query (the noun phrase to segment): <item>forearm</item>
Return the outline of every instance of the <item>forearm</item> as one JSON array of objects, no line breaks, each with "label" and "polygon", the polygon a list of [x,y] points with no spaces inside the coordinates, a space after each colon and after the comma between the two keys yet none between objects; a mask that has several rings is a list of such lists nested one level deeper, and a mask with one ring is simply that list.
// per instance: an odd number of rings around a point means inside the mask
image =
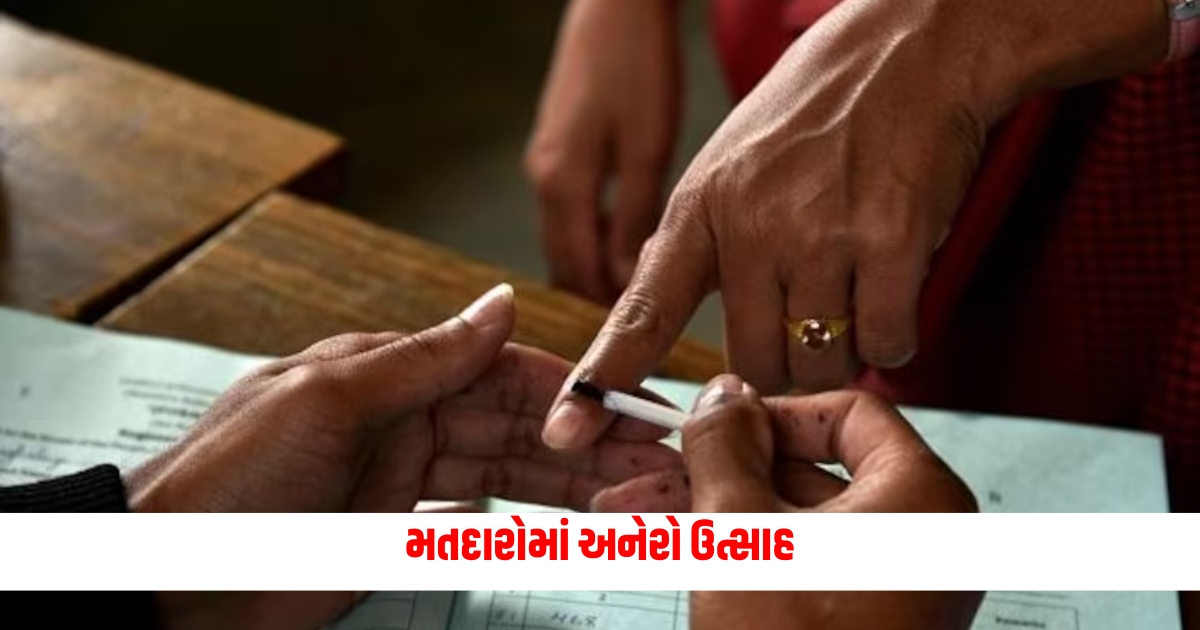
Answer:
[{"label": "forearm", "polygon": [[972,0],[845,0],[803,36],[784,59],[816,55],[828,58],[822,65],[835,67],[846,55],[876,57],[877,78],[903,74],[908,82],[907,89],[938,92],[932,97],[952,99],[955,106],[969,107],[985,126],[994,123],[1025,97],[1045,90],[1067,88],[1152,66],[1165,58],[1169,42],[1170,24],[1164,0],[1098,0],[1090,3],[1038,0],[1013,0],[1005,2],[983,2]]},{"label": "forearm", "polygon": [[962,16],[964,36],[980,42],[995,42],[978,46],[986,70],[1000,79],[993,94],[988,95],[992,102],[1007,106],[1033,93],[1050,89],[1068,88],[1149,67],[1164,60],[1169,42],[1169,20],[1164,0],[1102,0],[1086,3],[1038,0],[1019,0],[1001,3],[982,3],[963,0],[938,0],[956,6],[957,11],[981,9],[981,15],[973,20]]}]

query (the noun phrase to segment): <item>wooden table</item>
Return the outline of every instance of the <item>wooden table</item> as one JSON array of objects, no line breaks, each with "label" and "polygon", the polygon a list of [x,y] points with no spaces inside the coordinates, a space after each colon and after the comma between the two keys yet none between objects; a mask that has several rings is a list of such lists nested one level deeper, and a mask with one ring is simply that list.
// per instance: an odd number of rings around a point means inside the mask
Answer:
[{"label": "wooden table", "polygon": [[[293,353],[320,339],[347,331],[420,330],[452,316],[484,291],[504,280],[516,288],[518,317],[515,339],[576,361],[588,347],[607,314],[597,306],[419,240],[377,226],[335,210],[285,194],[269,196],[152,285],[101,320],[99,325],[125,331],[190,340],[243,352],[279,356]],[[663,365],[662,374],[676,378],[703,381],[722,371],[722,356],[710,347],[685,340],[679,343]]]},{"label": "wooden table", "polygon": [[330,134],[122,58],[26,27],[0,15],[0,304],[86,321],[97,318],[269,191],[297,180],[340,150],[340,141]]}]

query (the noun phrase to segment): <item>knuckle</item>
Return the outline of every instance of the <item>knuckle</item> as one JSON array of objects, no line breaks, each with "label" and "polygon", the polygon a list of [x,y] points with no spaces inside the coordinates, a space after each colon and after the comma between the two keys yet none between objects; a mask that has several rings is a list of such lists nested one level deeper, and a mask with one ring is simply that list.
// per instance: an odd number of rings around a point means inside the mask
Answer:
[{"label": "knuckle", "polygon": [[336,371],[325,365],[310,363],[298,366],[288,370],[279,379],[279,385],[289,397],[295,397],[299,400],[317,400],[335,402],[347,399],[344,384]]},{"label": "knuckle", "polygon": [[890,223],[879,223],[862,229],[856,230],[854,236],[855,251],[865,257],[867,256],[883,260],[893,260],[902,256],[913,247],[914,241],[912,231],[903,225],[897,225]]},{"label": "knuckle", "polygon": [[797,232],[797,240],[803,256],[808,259],[814,256],[824,257],[843,254],[853,249],[853,243],[857,236],[849,227],[838,221],[831,221],[811,225]]},{"label": "knuckle", "polygon": [[652,260],[660,264],[679,264],[679,261],[674,259],[676,249],[683,239],[688,238],[690,231],[695,227],[696,221],[694,216],[688,209],[680,210],[669,209],[663,216],[658,229],[651,234],[642,244],[639,256]]},{"label": "knuckle", "polygon": [[719,205],[720,192],[724,184],[714,178],[707,179],[696,176],[685,175],[676,185],[669,196],[663,221],[665,226],[669,226],[686,221],[697,212],[704,208]]},{"label": "knuckle", "polygon": [[635,245],[636,249],[635,256],[633,257],[634,269],[633,275],[636,275],[637,268],[644,266],[648,258],[652,256],[651,249],[653,236],[643,240]]},{"label": "knuckle", "polygon": [[522,164],[525,174],[535,185],[543,184],[551,180],[558,172],[559,168],[556,160],[549,157],[542,151],[532,149],[525,153]]},{"label": "knuckle", "polygon": [[319,357],[331,357],[357,353],[371,346],[374,339],[372,335],[364,333],[347,333],[328,338],[313,344],[305,350],[304,354],[313,355]]},{"label": "knuckle", "polygon": [[285,359],[278,359],[264,364],[252,370],[243,377],[239,382],[257,382],[272,379],[286,372],[293,357],[289,357]]},{"label": "knuckle", "polygon": [[312,344],[305,349],[310,350],[342,345],[361,337],[359,333],[344,333],[323,339]]},{"label": "knuckle", "polygon": [[938,230],[937,226],[924,219],[930,214],[927,209],[910,205],[897,208],[884,217],[874,216],[872,220],[859,222],[854,232],[853,248],[856,255],[866,261],[875,261],[884,268],[900,265],[903,272],[928,262]]},{"label": "knuckle", "polygon": [[701,206],[703,201],[709,194],[710,185],[698,183],[686,177],[675,186],[669,195],[666,206],[667,210],[666,215],[668,217],[681,212],[686,212],[695,207]]},{"label": "knuckle", "polygon": [[669,332],[670,326],[655,297],[642,287],[631,287],[621,298],[613,310],[612,315],[605,327],[604,336],[643,339],[658,339]]},{"label": "knuckle", "polygon": [[561,152],[533,149],[526,156],[523,164],[526,175],[533,185],[535,192],[543,201],[569,199],[585,192],[577,175],[578,171]]}]

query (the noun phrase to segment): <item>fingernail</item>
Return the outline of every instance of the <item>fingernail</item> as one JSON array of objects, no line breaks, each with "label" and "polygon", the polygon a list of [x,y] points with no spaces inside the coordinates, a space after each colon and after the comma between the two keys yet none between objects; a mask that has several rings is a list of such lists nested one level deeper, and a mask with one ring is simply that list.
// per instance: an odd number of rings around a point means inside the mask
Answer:
[{"label": "fingernail", "polygon": [[477,299],[459,314],[461,318],[477,328],[486,328],[503,320],[511,306],[514,294],[512,286],[507,283],[502,283],[493,288]]},{"label": "fingernail", "polygon": [[609,495],[611,495],[611,487],[601,490],[591,498],[588,504],[588,513],[604,513],[608,511],[604,507],[609,501]]},{"label": "fingernail", "polygon": [[889,361],[881,361],[877,363],[877,367],[885,369],[897,369],[909,364],[916,355],[917,351],[915,347],[907,351],[905,355],[900,356],[893,360]]},{"label": "fingernail", "polygon": [[733,397],[742,395],[746,390],[746,384],[737,376],[731,374],[727,374],[714,377],[699,395],[693,411],[699,412],[719,406],[723,404]]},{"label": "fingernail", "polygon": [[542,438],[544,443],[553,449],[560,450],[574,448],[578,433],[577,427],[580,421],[579,412],[569,401],[562,401],[552,411],[543,430]]}]

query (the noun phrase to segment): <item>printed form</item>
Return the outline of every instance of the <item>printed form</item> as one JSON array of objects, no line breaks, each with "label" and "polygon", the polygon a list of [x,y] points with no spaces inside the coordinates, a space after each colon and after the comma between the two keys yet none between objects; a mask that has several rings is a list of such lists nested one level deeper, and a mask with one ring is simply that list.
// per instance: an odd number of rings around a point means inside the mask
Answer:
[{"label": "printed form", "polygon": [[[133,336],[89,328],[0,308],[0,485],[19,484],[65,474],[105,462],[128,470],[179,439],[222,391],[243,374],[268,360],[175,341]],[[1149,434],[1044,421],[908,408],[903,413],[974,491],[984,512],[1166,512],[1168,507],[1160,438]],[[614,630],[631,629],[668,630],[687,627],[687,593],[667,592],[584,592],[484,591],[451,593],[374,593],[330,630]],[[972,630],[1179,630],[1181,625],[1176,594],[1159,592],[1099,593],[1039,592],[993,592],[988,595]],[[650,379],[645,385],[687,409],[700,389],[694,384]],[[492,511],[546,511],[543,507],[491,501]]]}]

